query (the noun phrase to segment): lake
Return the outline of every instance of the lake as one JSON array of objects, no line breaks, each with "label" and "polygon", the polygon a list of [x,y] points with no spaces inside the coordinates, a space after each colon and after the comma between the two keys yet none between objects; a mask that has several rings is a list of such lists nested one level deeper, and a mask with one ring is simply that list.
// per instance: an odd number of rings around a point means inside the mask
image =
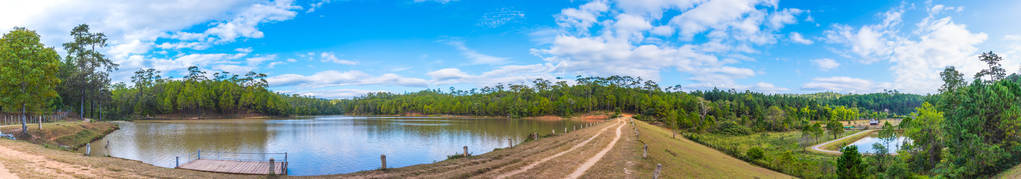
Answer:
[{"label": "lake", "polygon": [[874,153],[878,152],[873,148],[873,144],[878,144],[886,146],[888,149],[888,153],[893,154],[897,153],[897,150],[899,150],[903,144],[909,144],[912,142],[909,138],[902,136],[897,136],[890,140],[889,141],[888,145],[880,138],[873,134],[874,135],[867,136],[852,143],[848,146],[852,145],[857,146],[858,151],[863,154],[868,153]]},{"label": "lake", "polygon": [[[92,155],[103,155],[140,161],[162,167],[175,167],[175,157],[180,157],[182,165],[189,157],[194,158],[196,151],[201,150],[204,159],[219,156],[215,151],[251,153],[287,153],[289,164],[289,175],[301,176],[337,174],[376,169],[380,168],[380,154],[387,155],[387,167],[394,168],[445,160],[447,156],[463,152],[463,146],[468,146],[469,153],[480,154],[508,146],[508,138],[519,144],[532,132],[537,132],[541,135],[549,134],[554,129],[561,133],[565,127],[581,126],[582,122],[508,119],[468,119],[413,117],[364,117],[342,116],[317,116],[300,119],[262,120],[256,119],[200,120],[145,121],[127,122],[118,122],[120,129],[93,143]],[[265,160],[271,157],[280,161],[283,155],[245,155],[225,156],[219,155],[225,158],[230,157]],[[109,149],[104,148],[109,141]]]}]

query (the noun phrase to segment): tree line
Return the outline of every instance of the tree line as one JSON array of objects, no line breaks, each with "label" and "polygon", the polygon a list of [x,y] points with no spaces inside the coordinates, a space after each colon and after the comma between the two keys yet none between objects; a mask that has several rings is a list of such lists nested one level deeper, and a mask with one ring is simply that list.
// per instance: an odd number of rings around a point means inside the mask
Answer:
[{"label": "tree line", "polygon": [[[465,90],[452,88],[448,90],[432,89],[403,94],[377,92],[350,99],[338,100],[343,112],[352,114],[391,115],[419,113],[519,117],[549,115],[570,116],[575,114],[597,111],[612,111],[638,114],[638,118],[663,122],[672,128],[714,132],[733,131],[730,127],[740,127],[735,131],[783,131],[803,128],[812,121],[847,120],[892,117],[898,111],[908,111],[921,103],[923,96],[889,91],[882,93],[858,95],[840,95],[824,98],[811,95],[767,94],[749,91],[724,90],[716,89],[701,91],[686,92],[678,85],[663,88],[653,81],[630,76],[584,77],[578,76],[572,85],[563,80],[554,82],[546,79],[537,79],[528,84],[503,84]],[[898,99],[911,99],[905,102]]]},{"label": "tree line", "polygon": [[267,89],[268,85],[265,74],[250,72],[244,75],[232,74],[228,72],[219,72],[212,74],[213,78],[207,78],[207,72],[202,71],[197,67],[193,66],[188,69],[188,75],[178,79],[160,77],[160,72],[153,69],[142,69],[136,72],[131,80],[133,84],[130,88],[126,84],[120,83],[112,85],[112,114],[120,116],[146,116],[162,114],[241,114],[250,113],[270,115],[300,115],[341,114],[340,108],[334,101],[307,96],[291,95],[273,92]]},{"label": "tree line", "polygon": [[846,150],[840,162],[841,178],[862,178],[869,175],[853,173],[869,173],[885,178],[902,178],[917,174],[951,178],[987,178],[1021,164],[1021,110],[1021,75],[1016,73],[1008,76],[1001,64],[1003,58],[992,52],[984,52],[978,58],[989,67],[973,75],[970,82],[954,67],[947,67],[940,73],[943,83],[939,90],[939,94],[933,96],[902,121],[898,128],[904,130],[903,134],[911,139],[912,143],[897,150],[900,155],[895,156],[881,155],[859,156],[856,151]]}]

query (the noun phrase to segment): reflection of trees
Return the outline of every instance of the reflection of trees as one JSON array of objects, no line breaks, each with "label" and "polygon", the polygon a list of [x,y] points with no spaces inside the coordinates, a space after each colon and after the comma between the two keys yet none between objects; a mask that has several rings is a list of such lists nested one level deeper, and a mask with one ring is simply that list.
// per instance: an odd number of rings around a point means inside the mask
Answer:
[{"label": "reflection of trees", "polygon": [[[168,122],[135,122],[133,129],[120,129],[124,130],[133,130],[133,144],[123,144],[127,145],[135,145],[138,160],[160,166],[171,166],[175,156],[187,157],[198,150],[203,150],[205,156],[217,155],[213,152],[265,152],[265,146],[270,135],[267,129],[267,124],[262,121],[248,120],[218,120],[216,121],[176,121],[172,123]],[[257,156],[245,156],[249,157],[259,157]]]},{"label": "reflection of trees", "polygon": [[393,137],[392,135],[414,136],[422,138],[431,138],[447,136],[450,137],[479,137],[483,140],[498,141],[504,141],[509,138],[519,141],[523,139],[529,134],[536,132],[542,135],[550,133],[554,130],[561,133],[565,127],[570,130],[574,125],[581,126],[581,123],[566,120],[558,121],[523,120],[517,119],[451,119],[429,118],[366,118],[364,119],[354,119],[354,126],[365,127],[368,137],[383,139]]}]

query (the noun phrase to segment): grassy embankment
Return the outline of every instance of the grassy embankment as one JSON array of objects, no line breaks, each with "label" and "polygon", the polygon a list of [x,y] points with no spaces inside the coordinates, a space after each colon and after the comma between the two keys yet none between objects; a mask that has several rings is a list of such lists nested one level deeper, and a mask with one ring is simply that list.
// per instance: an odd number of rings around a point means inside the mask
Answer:
[{"label": "grassy embankment", "polygon": [[[751,164],[685,138],[680,135],[672,137],[671,132],[667,129],[640,121],[636,121],[639,132],[639,139],[648,145],[648,158],[636,167],[640,178],[650,178],[657,164],[663,164],[662,173],[664,178],[794,178],[781,173]],[[640,157],[642,153],[640,145],[634,154]],[[632,127],[628,127],[627,134],[634,135]]]},{"label": "grassy embankment", "polygon": [[[844,135],[851,134],[851,136],[835,141],[829,143],[825,145],[820,146],[821,149],[836,151],[838,151],[845,146],[870,135],[876,132],[878,130],[870,130],[870,131],[858,133],[861,131],[846,131]],[[828,153],[820,153],[823,154],[830,154]]]},{"label": "grassy embankment", "polygon": [[[801,139],[802,135],[801,131],[789,131],[785,132],[764,132],[741,136],[735,136],[706,133],[686,133],[685,136],[693,140],[721,151],[737,158],[768,168],[788,174],[805,178],[835,178],[835,168],[837,156],[810,152],[809,146],[827,141],[825,137],[821,138],[810,145],[805,145]],[[752,158],[748,156],[748,151],[754,147],[760,148],[763,152],[762,158]],[[852,134],[855,132],[848,131],[837,136],[837,138]],[[823,136],[832,136],[832,134],[826,134]]]},{"label": "grassy embankment", "polygon": [[38,144],[48,148],[56,148],[66,150],[73,150],[85,145],[85,144],[96,140],[117,129],[115,124],[107,122],[84,122],[76,121],[74,122],[67,121],[63,122],[59,122],[43,123],[41,131],[37,123],[28,124],[28,136],[20,135],[21,125],[15,125],[3,126],[0,130],[7,134],[16,134],[19,140],[23,140]]}]

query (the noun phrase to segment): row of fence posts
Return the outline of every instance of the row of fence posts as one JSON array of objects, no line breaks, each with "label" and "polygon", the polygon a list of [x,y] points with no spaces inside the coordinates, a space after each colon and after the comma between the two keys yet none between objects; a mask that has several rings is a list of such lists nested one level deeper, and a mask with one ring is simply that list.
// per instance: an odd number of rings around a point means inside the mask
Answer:
[{"label": "row of fence posts", "polygon": [[[641,142],[641,140],[639,136],[640,134],[638,128],[633,120],[629,120],[628,122],[631,126],[633,128],[635,137]],[[662,168],[662,165],[659,163],[657,163],[656,168],[653,174],[653,179],[659,179]],[[643,142],[643,148],[642,158],[645,159],[648,157],[648,145]]]},{"label": "row of fence posts", "polygon": [[[59,121],[59,119],[67,118],[68,112],[55,112],[57,113],[52,113],[40,115],[34,115],[30,114],[25,116],[27,122],[37,121],[38,123],[47,122]],[[0,125],[9,125],[20,124],[22,115],[18,113],[8,113],[0,115]]]},{"label": "row of fence posts", "polygon": [[[385,154],[381,154],[380,158],[381,164],[380,170],[386,170],[387,168],[387,158]],[[571,128],[572,131],[576,131],[580,128],[592,127],[591,126],[595,124],[589,123],[585,123],[587,124],[582,124],[582,126],[580,127],[574,124]],[[466,158],[470,156],[469,152],[468,151],[468,146],[463,146],[463,151],[462,155]],[[538,133],[534,132],[529,136],[533,137],[533,140],[537,140],[540,138],[539,137]],[[513,140],[512,138],[508,138],[508,148],[513,147],[514,145]],[[565,126],[564,131],[565,134],[569,132],[567,126],[566,128]],[[551,134],[555,134],[555,129],[553,129]]]}]

